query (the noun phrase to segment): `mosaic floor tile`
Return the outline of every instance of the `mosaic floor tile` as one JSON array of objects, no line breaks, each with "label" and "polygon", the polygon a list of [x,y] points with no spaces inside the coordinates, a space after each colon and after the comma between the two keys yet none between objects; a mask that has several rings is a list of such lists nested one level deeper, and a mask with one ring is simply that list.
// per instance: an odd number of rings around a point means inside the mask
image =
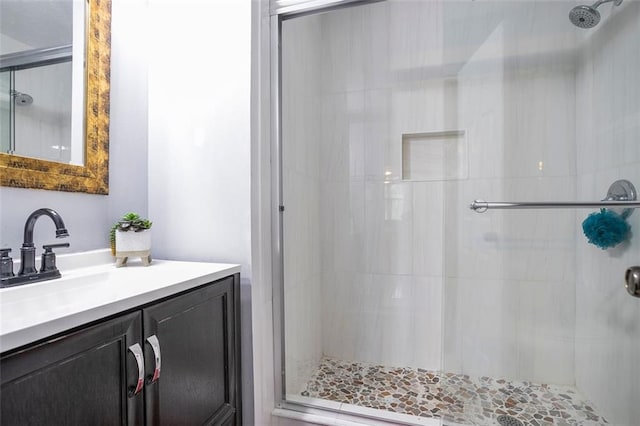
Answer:
[{"label": "mosaic floor tile", "polygon": [[585,400],[573,387],[542,384],[489,377],[476,377],[411,368],[393,368],[363,363],[350,362],[324,357],[317,370],[309,381],[302,395],[372,408],[424,417],[441,418],[448,421],[469,425],[496,425],[497,416],[509,415],[530,426],[557,425],[583,425],[587,426],[609,424],[597,412],[591,403]]}]

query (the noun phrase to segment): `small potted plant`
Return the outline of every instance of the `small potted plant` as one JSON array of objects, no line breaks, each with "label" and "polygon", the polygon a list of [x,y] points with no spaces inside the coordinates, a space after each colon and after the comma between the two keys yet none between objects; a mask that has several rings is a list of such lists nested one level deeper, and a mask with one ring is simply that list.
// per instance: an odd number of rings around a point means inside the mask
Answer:
[{"label": "small potted plant", "polygon": [[110,240],[112,253],[117,259],[117,266],[123,266],[127,261],[129,257],[141,257],[142,261],[145,266],[149,265],[151,261],[150,253],[151,247],[151,230],[152,222],[147,219],[142,219],[137,213],[127,213],[117,222],[112,227],[110,233]]}]

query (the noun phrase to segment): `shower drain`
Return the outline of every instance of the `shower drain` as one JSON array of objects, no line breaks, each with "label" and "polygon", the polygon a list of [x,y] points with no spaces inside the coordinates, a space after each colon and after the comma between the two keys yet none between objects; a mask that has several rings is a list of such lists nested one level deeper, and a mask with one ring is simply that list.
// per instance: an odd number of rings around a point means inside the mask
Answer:
[{"label": "shower drain", "polygon": [[501,415],[497,417],[497,421],[499,425],[504,426],[524,426],[524,424],[519,420],[511,416],[507,415]]}]

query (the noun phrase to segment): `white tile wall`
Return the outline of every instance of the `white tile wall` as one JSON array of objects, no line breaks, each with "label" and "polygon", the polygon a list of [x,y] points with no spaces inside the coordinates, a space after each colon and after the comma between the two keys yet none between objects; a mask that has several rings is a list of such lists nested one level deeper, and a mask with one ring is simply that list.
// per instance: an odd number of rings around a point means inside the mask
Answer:
[{"label": "white tile wall", "polygon": [[[299,188],[284,181],[301,203],[318,203],[320,226],[322,349],[325,355],[395,365],[409,365],[437,369],[444,367],[471,374],[505,376],[559,383],[573,383],[574,284],[576,225],[573,211],[534,211],[475,213],[465,208],[475,197],[491,200],[570,200],[576,198],[575,101],[575,34],[566,25],[565,4],[539,8],[529,3],[512,4],[390,1],[303,18],[294,38],[303,71],[285,83],[285,101],[304,75],[306,85],[290,103],[298,108],[285,122],[285,159],[298,158],[292,167],[313,176],[312,167],[298,150],[309,152],[312,141],[319,145],[320,195],[315,199],[316,183],[296,174],[295,180],[307,183]],[[468,180],[424,182],[402,180],[402,134],[465,129],[468,147]],[[311,93],[313,70],[309,69],[308,50],[320,52],[320,120],[302,102],[319,107]],[[305,236],[296,234],[296,253],[291,253],[291,264],[302,265],[310,250]],[[316,44],[303,47],[318,30],[322,36]],[[567,298],[560,307],[553,301]]]},{"label": "white tile wall", "polygon": [[365,186],[365,244],[363,248],[366,256],[365,267],[368,272],[379,274],[388,274],[407,275],[412,273],[413,211],[413,186],[409,183],[401,183],[367,182]]},{"label": "white tile wall", "polygon": [[[602,24],[585,40],[577,76],[576,92],[577,96],[576,134],[577,142],[578,196],[585,198],[601,198],[614,180],[626,178],[637,186],[640,182],[640,151],[638,143],[640,135],[640,86],[636,77],[640,72],[640,61],[637,54],[640,34],[640,2],[632,1],[615,8],[604,8]],[[596,404],[610,422],[617,425],[635,425],[640,417],[640,408],[637,397],[640,386],[640,373],[636,367],[640,354],[640,302],[628,295],[623,287],[623,276],[627,267],[638,264],[640,246],[637,241],[640,219],[637,210],[629,219],[634,236],[630,242],[606,251],[587,244],[581,232],[577,231],[576,314],[576,384]],[[579,224],[587,213],[578,211],[575,217]]]},{"label": "white tile wall", "polygon": [[453,277],[516,280],[572,280],[574,268],[575,216],[572,210],[494,210],[479,214],[466,207],[473,199],[483,199],[487,201],[499,201],[503,200],[518,201],[570,200],[575,199],[575,181],[574,177],[554,178],[502,179],[478,179],[461,182],[446,182],[445,189],[445,268],[447,275]]},{"label": "white tile wall", "polygon": [[412,216],[413,226],[411,251],[412,261],[412,274],[418,276],[443,277],[444,243],[444,211],[443,204],[445,187],[444,182],[413,182],[413,195]]}]

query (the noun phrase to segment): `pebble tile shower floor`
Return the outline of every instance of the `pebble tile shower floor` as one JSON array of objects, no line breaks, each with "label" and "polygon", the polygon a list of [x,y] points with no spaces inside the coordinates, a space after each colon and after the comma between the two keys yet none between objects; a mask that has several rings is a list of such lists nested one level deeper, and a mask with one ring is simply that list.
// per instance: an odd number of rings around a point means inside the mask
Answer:
[{"label": "pebble tile shower floor", "polygon": [[323,358],[320,365],[307,384],[301,395],[372,408],[424,417],[441,418],[446,421],[469,425],[496,425],[498,416],[509,415],[530,426],[555,425],[598,425],[609,423],[597,413],[592,404],[587,401],[572,387],[542,384],[488,377],[475,378],[460,374],[444,373],[412,368],[393,368],[370,364],[350,362],[329,358]]}]

